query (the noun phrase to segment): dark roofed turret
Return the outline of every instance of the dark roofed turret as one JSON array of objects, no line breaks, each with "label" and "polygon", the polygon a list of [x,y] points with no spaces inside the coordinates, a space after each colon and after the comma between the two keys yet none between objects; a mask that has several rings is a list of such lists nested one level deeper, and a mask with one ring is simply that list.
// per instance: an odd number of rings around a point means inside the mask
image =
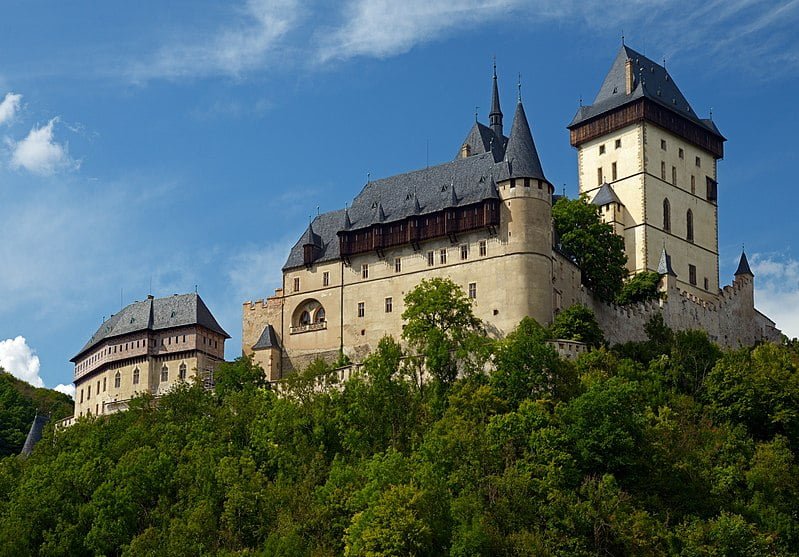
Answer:
[{"label": "dark roofed turret", "polygon": [[661,255],[657,271],[660,275],[677,277],[677,275],[672,266],[671,261],[671,256],[667,252],[664,245]]},{"label": "dark roofed turret", "polygon": [[489,122],[491,130],[493,131],[496,138],[503,138],[503,115],[500,106],[496,68],[496,64],[494,62],[493,69],[492,92],[491,112],[489,114]]},{"label": "dark roofed turret", "polygon": [[737,277],[743,275],[747,275],[751,277],[755,277],[749,265],[745,252],[742,250],[741,256],[739,262],[737,269],[734,274]]},{"label": "dark roofed turret", "polygon": [[306,266],[310,266],[320,256],[322,249],[322,242],[320,236],[314,233],[312,222],[310,222],[303,237],[303,261]]},{"label": "dark roofed turret", "polygon": [[519,99],[517,105],[505,154],[505,160],[506,164],[501,179],[520,178],[533,178],[548,182],[544,174],[533,138],[521,99]]},{"label": "dark roofed turret", "polygon": [[35,416],[27,436],[21,452],[22,455],[26,456],[30,455],[34,447],[39,441],[41,439],[44,427],[49,420],[49,416],[36,413]]}]

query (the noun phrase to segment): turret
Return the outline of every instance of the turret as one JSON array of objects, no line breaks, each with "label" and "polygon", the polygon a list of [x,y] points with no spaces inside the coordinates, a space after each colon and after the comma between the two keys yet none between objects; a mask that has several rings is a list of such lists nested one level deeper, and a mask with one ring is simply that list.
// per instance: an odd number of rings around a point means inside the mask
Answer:
[{"label": "turret", "polygon": [[311,221],[303,237],[303,262],[306,267],[310,267],[317,258],[321,255],[322,247],[321,238],[315,233]]},{"label": "turret", "polygon": [[496,67],[496,63],[494,63],[493,68],[492,96],[491,111],[489,114],[489,123],[490,127],[497,139],[501,141],[503,137],[503,115],[500,108]]}]

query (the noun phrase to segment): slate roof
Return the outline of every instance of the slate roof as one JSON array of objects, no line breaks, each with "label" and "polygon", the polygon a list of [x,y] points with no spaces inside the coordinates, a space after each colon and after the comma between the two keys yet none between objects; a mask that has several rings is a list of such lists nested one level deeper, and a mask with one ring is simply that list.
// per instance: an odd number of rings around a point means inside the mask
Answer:
[{"label": "slate roof", "polygon": [[[475,122],[461,145],[468,145],[470,155],[475,155],[490,152],[494,155],[495,161],[500,161],[504,156],[504,152],[508,139],[503,135],[499,140],[491,128],[479,122]],[[461,149],[456,156],[456,160],[461,157]]]},{"label": "slate roof", "polygon": [[198,294],[191,293],[161,298],[151,298],[130,304],[104,322],[85,345],[71,361],[75,363],[81,355],[106,339],[144,330],[150,330],[155,331],[191,325],[200,325],[227,338],[231,338],[218,323]]},{"label": "slate roof", "polygon": [[[642,98],[646,98],[659,104],[722,137],[718,129],[712,121],[699,118],[665,68],[627,46],[622,46],[617,55],[592,105],[581,106],[568,127],[572,128],[578,125],[624,105]],[[625,67],[627,59],[633,60],[633,91],[626,95]]]},{"label": "slate roof", "polygon": [[267,325],[256,343],[252,347],[253,350],[259,350],[273,348],[279,348],[279,343],[275,332],[272,325]]},{"label": "slate roof", "polygon": [[504,160],[507,163],[499,180],[521,177],[528,177],[546,181],[522,102],[520,99],[517,104],[509,140],[506,148]]},{"label": "slate roof", "polygon": [[45,415],[41,415],[37,413],[30,428],[22,449],[21,454],[26,456],[30,455],[34,447],[41,439],[44,427],[49,420],[49,416]]},{"label": "slate roof", "polygon": [[738,267],[734,275],[737,276],[746,274],[750,275],[754,277],[754,273],[752,272],[745,254],[742,250],[741,258],[740,258]]},{"label": "slate roof", "polygon": [[665,246],[662,251],[657,271],[661,275],[668,275],[676,277],[677,275],[673,269],[671,263],[671,258],[666,251]]},{"label": "slate roof", "polygon": [[615,192],[611,185],[607,183],[603,183],[599,190],[592,200],[591,203],[595,205],[604,206],[613,203],[623,204]]}]

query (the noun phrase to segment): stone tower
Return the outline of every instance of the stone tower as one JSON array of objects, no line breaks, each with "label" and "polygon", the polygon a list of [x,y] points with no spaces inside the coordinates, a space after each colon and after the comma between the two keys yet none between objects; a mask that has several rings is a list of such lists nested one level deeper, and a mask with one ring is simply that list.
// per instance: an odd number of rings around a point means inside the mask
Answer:
[{"label": "stone tower", "polygon": [[719,292],[717,186],[717,161],[723,157],[724,138],[711,120],[698,117],[665,68],[627,46],[622,46],[593,103],[580,108],[569,126],[571,143],[578,151],[579,191],[599,206],[603,219],[613,224],[616,232],[624,236],[629,272],[656,271],[664,248],[670,254],[678,288],[709,300]]}]

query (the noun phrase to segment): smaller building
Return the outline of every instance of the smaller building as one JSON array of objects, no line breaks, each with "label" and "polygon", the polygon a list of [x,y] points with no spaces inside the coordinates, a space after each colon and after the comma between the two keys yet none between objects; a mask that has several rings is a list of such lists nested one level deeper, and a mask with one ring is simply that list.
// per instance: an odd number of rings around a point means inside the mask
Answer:
[{"label": "smaller building", "polygon": [[127,409],[129,400],[139,394],[147,393],[157,396],[162,395],[178,383],[198,377],[212,385],[216,366],[224,360],[224,342],[230,337],[218,323],[198,294],[192,293],[162,298],[148,296],[146,300],[132,303],[104,322],[74,358],[75,417],[107,414]]}]

